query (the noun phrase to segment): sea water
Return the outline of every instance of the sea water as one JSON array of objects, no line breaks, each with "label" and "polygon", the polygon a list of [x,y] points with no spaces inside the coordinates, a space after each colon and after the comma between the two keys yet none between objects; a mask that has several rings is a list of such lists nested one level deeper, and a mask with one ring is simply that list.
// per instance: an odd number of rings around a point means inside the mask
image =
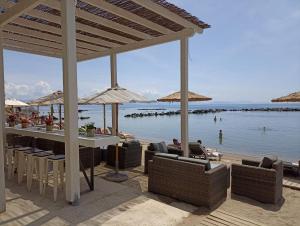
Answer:
[{"label": "sea water", "polygon": [[[260,156],[267,155],[276,155],[282,159],[295,161],[300,160],[300,112],[275,112],[253,111],[249,112],[239,111],[226,111],[226,112],[202,114],[189,114],[189,140],[194,141],[201,140],[204,145],[219,150],[219,151]],[[125,118],[125,114],[138,113],[159,112],[174,111],[179,110],[179,103],[151,103],[149,104],[126,104],[120,106],[119,115],[119,130],[132,134],[138,139],[143,139],[156,142],[163,141],[171,143],[173,138],[180,139],[180,115],[150,117],[134,118]],[[204,109],[233,109],[254,108],[281,107],[300,108],[300,104],[217,104],[189,103],[189,110]],[[82,110],[88,110],[79,113],[79,116],[90,117],[89,119],[79,121],[80,126],[93,121],[97,127],[103,127],[103,106],[99,105],[95,106],[89,106],[78,106]],[[106,125],[111,126],[111,109],[108,105],[106,108]],[[49,111],[47,107],[40,108],[42,114]],[[223,130],[223,139],[219,140],[219,130]],[[139,110],[141,109],[165,109],[163,110]],[[216,115],[217,121],[213,120]]]}]

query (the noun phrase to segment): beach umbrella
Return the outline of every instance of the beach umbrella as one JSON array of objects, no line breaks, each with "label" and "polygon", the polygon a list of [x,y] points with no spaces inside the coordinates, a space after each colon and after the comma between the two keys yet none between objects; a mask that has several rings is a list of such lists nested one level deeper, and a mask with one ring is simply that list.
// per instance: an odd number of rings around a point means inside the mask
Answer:
[{"label": "beach umbrella", "polygon": [[290,94],[286,96],[281,97],[274,99],[270,100],[273,102],[300,102],[300,90],[299,92],[295,92]]},{"label": "beach umbrella", "polygon": [[26,103],[15,99],[7,99],[6,98],[5,103],[6,106],[19,107],[30,106]]},{"label": "beach umbrella", "polygon": [[[117,86],[113,88],[110,88],[104,91],[97,94],[94,94],[90,99],[85,97],[84,101],[80,101],[80,103],[85,104],[117,104],[115,105],[126,103],[147,102],[148,100],[144,97],[127,89]],[[115,171],[106,175],[106,179],[111,181],[120,182],[124,181],[128,179],[128,176],[125,174],[119,173],[119,162],[118,143],[116,146],[116,154],[115,167],[116,165]],[[117,108],[117,122],[118,120],[118,106]],[[118,122],[117,124],[117,135],[118,133]]]},{"label": "beach umbrella", "polygon": [[[94,94],[89,97],[83,98],[78,102],[81,104],[93,104],[97,105],[101,104],[104,106],[104,110],[105,112],[105,105],[108,104],[120,104],[134,102],[147,102],[148,100],[144,97],[136,93],[121,87],[118,86],[114,88],[109,88],[105,91]],[[105,113],[104,112],[104,117],[105,117]],[[105,121],[104,124],[106,124]],[[118,127],[117,130],[118,132]]]},{"label": "beach umbrella", "polygon": [[44,106],[54,104],[63,104],[63,92],[59,90],[57,91],[52,93],[45,96],[39,98],[35,100],[28,102],[29,105],[36,106]]},{"label": "beach umbrella", "polygon": [[99,93],[94,93],[96,94],[93,94],[87,97],[79,99],[78,103],[82,105],[103,105],[103,125],[104,131],[105,133],[106,125],[106,103],[88,103],[88,101],[94,99],[95,97],[99,95]]},{"label": "beach umbrella", "polygon": [[[164,97],[157,99],[157,101],[162,102],[180,102],[181,100],[181,95],[180,91],[178,92],[176,92]],[[188,101],[207,101],[212,100],[212,98],[204,96],[204,95],[199,94],[189,91],[188,92]]]},{"label": "beach umbrella", "polygon": [[57,91],[29,102],[28,104],[30,105],[39,107],[40,106],[45,106],[49,105],[51,106],[50,108],[51,116],[53,116],[53,111],[54,113],[53,106],[54,105],[59,105],[59,121],[60,129],[62,128],[61,125],[62,123],[61,106],[64,102],[63,97],[63,92],[59,90]]},{"label": "beach umbrella", "polygon": [[[162,102],[180,102],[181,98],[181,94],[180,91],[178,92],[176,92],[164,97],[157,99],[157,101]],[[208,101],[213,99],[209,97],[208,97],[192,92],[189,91],[188,94],[188,101]]]}]

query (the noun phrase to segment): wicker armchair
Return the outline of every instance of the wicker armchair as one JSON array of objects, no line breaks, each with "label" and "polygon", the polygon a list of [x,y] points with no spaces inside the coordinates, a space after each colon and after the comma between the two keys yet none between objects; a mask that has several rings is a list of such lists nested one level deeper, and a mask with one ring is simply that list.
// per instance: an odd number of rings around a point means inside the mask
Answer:
[{"label": "wicker armchair", "polygon": [[264,203],[270,203],[274,204],[281,200],[282,196],[283,169],[282,161],[278,160],[273,163],[270,169],[259,167],[260,161],[243,160],[241,165],[236,164],[232,164],[232,179],[231,192],[238,195],[246,196],[248,197]]},{"label": "wicker armchair", "polygon": [[[156,147],[152,145],[155,143],[150,143],[150,144],[145,151],[144,162],[144,173],[147,174],[148,174],[148,161],[153,159],[153,158],[156,153],[160,153],[163,152],[162,150],[155,148]],[[181,156],[183,156],[183,151],[178,148],[177,148],[173,146],[167,146],[167,153],[170,154],[175,154]]]},{"label": "wicker armchair", "polygon": [[[122,169],[133,167],[141,166],[142,148],[141,144],[137,141],[131,141],[129,142],[125,142],[122,147],[118,147],[119,155],[119,168]],[[116,152],[116,146],[114,145],[109,145],[108,147],[106,163],[111,166],[115,166],[115,161],[116,155],[115,150]]]},{"label": "wicker armchair", "polygon": [[181,157],[179,160],[161,157],[159,156],[154,156],[152,160],[149,161],[149,169],[148,190],[152,192],[168,196],[194,205],[207,207],[211,209],[215,207],[227,198],[227,187],[228,171],[226,165],[220,164],[211,169],[205,169],[205,165],[197,163],[196,162],[202,160],[195,160],[196,163],[191,162],[181,161]]}]

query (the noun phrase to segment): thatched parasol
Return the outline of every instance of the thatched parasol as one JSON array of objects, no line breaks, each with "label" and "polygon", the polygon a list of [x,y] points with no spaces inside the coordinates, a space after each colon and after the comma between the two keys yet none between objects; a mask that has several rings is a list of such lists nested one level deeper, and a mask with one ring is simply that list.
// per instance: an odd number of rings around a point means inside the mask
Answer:
[{"label": "thatched parasol", "polygon": [[[181,94],[180,92],[176,92],[167,96],[157,99],[157,101],[162,102],[179,102],[181,99]],[[213,99],[209,97],[208,97],[192,92],[189,91],[188,94],[188,101],[208,101]]]},{"label": "thatched parasol", "polygon": [[[80,104],[101,104],[105,106],[105,104],[117,104],[136,102],[144,102],[148,101],[146,98],[138,94],[124,88],[117,86],[118,87],[110,88],[97,94],[92,95],[90,98],[84,98],[80,100]],[[116,154],[115,167],[115,171],[106,175],[106,179],[111,181],[120,182],[128,179],[128,176],[125,174],[119,173],[119,156],[118,145],[116,145]],[[117,135],[118,133],[118,109],[117,111]],[[104,118],[105,116],[105,108],[104,109]],[[104,120],[105,122],[105,117]]]},{"label": "thatched parasol", "polygon": [[29,105],[36,106],[42,106],[51,105],[50,112],[51,110],[51,116],[53,116],[53,111],[54,113],[53,106],[53,105],[58,104],[59,106],[59,120],[60,130],[62,127],[62,117],[61,106],[64,102],[63,97],[63,92],[59,90],[50,94],[39,98],[28,103]]},{"label": "thatched parasol", "polygon": [[52,93],[48,95],[44,96],[32,101],[28,102],[29,105],[36,106],[50,105],[55,104],[63,104],[63,92],[59,90],[57,91]]},{"label": "thatched parasol", "polygon": [[6,99],[5,102],[5,106],[19,107],[30,106],[24,102],[14,99]]},{"label": "thatched parasol", "polygon": [[270,100],[273,102],[300,102],[300,90],[299,92],[295,92],[290,94],[289,95],[274,99]]}]

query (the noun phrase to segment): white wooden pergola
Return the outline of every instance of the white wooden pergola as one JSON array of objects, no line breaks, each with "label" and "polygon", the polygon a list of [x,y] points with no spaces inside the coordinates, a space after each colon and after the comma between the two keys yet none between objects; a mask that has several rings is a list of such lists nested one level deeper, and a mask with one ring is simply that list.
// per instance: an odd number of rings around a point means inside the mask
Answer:
[{"label": "white wooden pergola", "polygon": [[[163,0],[25,0],[0,0],[0,87],[0,138],[0,161],[0,212],[5,211],[4,146],[5,140],[4,121],[5,104],[4,82],[3,49],[11,50],[53,57],[62,58],[63,62],[63,80],[65,112],[66,177],[66,200],[72,203],[80,197],[78,136],[77,89],[77,62],[110,55],[111,65],[111,86],[115,87],[117,83],[117,61],[116,54],[173,41],[180,40],[181,72],[181,133],[182,149],[188,154],[188,38],[197,33],[201,33],[208,25],[181,9]],[[113,106],[113,128],[116,128],[116,106]]]}]

